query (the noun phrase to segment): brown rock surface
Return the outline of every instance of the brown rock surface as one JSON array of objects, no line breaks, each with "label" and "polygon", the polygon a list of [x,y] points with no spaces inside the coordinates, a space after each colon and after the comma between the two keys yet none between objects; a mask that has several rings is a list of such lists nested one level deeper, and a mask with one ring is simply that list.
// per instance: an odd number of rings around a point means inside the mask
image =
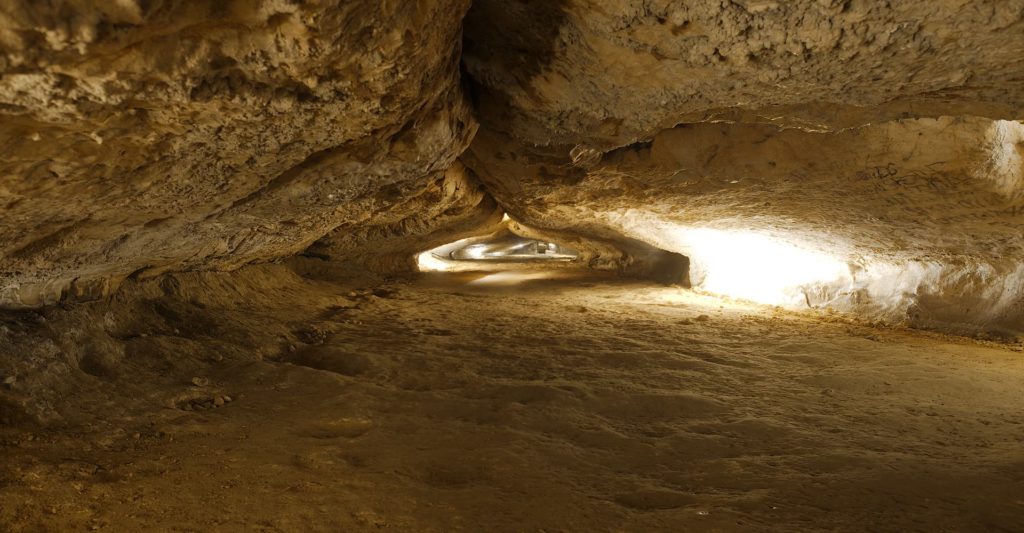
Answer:
[{"label": "brown rock surface", "polygon": [[[343,278],[321,283],[289,273],[285,265],[254,265],[237,271],[170,274],[161,280],[129,281],[111,300],[20,313],[47,317],[45,322],[25,321],[0,338],[0,352],[47,354],[23,360],[0,357],[0,377],[17,372],[17,382],[0,388],[0,527],[6,531],[409,531],[794,531],[1014,531],[1023,511],[1021,354],[994,345],[933,334],[856,326],[732,305],[677,289],[612,279],[541,280],[502,289],[467,278],[367,286]],[[6,419],[43,418],[44,427]],[[223,394],[234,401],[209,410]],[[208,381],[203,388],[191,384],[196,375]]]},{"label": "brown rock surface", "polygon": [[985,0],[974,2],[959,0],[884,2],[861,0],[744,0],[578,1],[482,0],[475,2],[467,18],[465,63],[471,76],[481,87],[482,123],[529,144],[583,145],[603,150],[646,139],[679,123],[729,119],[772,121],[820,130],[900,117],[967,114],[1006,119],[1024,119],[1024,4],[1018,1]]},{"label": "brown rock surface", "polygon": [[469,5],[466,0],[325,2],[304,4],[285,1],[59,2],[44,4],[19,0],[0,5],[0,247],[0,306],[32,306],[57,300],[62,294],[83,297],[104,293],[125,275],[198,268],[224,268],[294,254],[339,226],[356,224],[395,208],[411,214],[423,206],[414,200],[432,186],[468,143],[476,127],[457,85],[461,17]]},{"label": "brown rock surface", "polygon": [[1017,531],[1023,522],[1024,345],[1024,0],[3,0],[0,4],[0,531],[552,531]]},{"label": "brown rock surface", "polygon": [[[699,286],[716,269],[738,267],[725,264],[708,238],[736,247],[735,257],[723,258],[739,265],[749,279],[766,278],[764,265],[784,259],[740,248],[763,236],[836,259],[841,273],[812,281],[786,297],[765,294],[764,303],[836,308],[884,319],[950,327],[1020,328],[1024,317],[1024,274],[1019,263],[1024,254],[1024,167],[1021,162],[1024,129],[1019,122],[946,117],[889,122],[831,133],[815,133],[767,125],[713,124],[682,126],[661,132],[651,141],[612,151],[583,167],[571,164],[557,148],[525,148],[490,130],[480,132],[465,160],[482,174],[491,193],[516,217],[541,227],[608,238],[621,235],[689,256],[693,262],[692,281]],[[735,294],[758,300],[759,291]],[[784,253],[784,249],[765,248],[765,253]]]},{"label": "brown rock surface", "polygon": [[[573,232],[608,239],[627,237],[690,256],[696,286],[723,288],[706,274],[724,267],[749,280],[773,277],[759,266],[779,258],[738,254],[731,262],[748,262],[746,271],[714,259],[695,237],[740,249],[771,238],[837,262],[840,273],[792,286],[787,294],[768,297],[760,287],[725,293],[775,304],[841,309],[876,318],[949,328],[1024,330],[1024,236],[1024,126],[1024,5],[1019,2],[869,2],[852,1],[619,2],[475,2],[467,18],[465,64],[475,83],[482,130],[463,159],[484,180],[489,191],[516,219],[543,230]],[[500,28],[486,27],[484,20],[506,20]],[[771,256],[786,251],[765,246]]]},{"label": "brown rock surface", "polygon": [[[692,282],[711,290],[716,265],[684,233],[692,228],[759,233],[827,255],[848,271],[789,288],[783,305],[840,308],[882,319],[955,327],[1014,330],[1022,319],[1022,143],[1024,139],[1024,4],[994,0],[880,3],[856,0],[649,2],[554,1],[424,0],[413,2],[141,1],[39,3],[21,0],[0,7],[0,210],[0,307],[29,307],[108,294],[127,276],[144,278],[178,270],[227,269],[302,253],[388,272],[412,268],[412,253],[453,239],[485,232],[505,209],[534,234],[560,235],[603,256],[603,265],[626,265],[637,242],[692,256]],[[472,85],[472,104],[461,94],[460,59]]]}]

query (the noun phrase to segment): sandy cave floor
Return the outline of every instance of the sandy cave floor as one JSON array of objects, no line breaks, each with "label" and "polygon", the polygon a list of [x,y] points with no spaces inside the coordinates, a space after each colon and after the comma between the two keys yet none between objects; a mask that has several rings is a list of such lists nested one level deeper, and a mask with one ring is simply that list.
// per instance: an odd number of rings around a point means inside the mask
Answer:
[{"label": "sandy cave floor", "polygon": [[[88,424],[46,430],[17,425],[0,428],[0,529],[7,531],[107,530],[112,531],[455,531],[1024,531],[1024,353],[930,334],[816,320],[760,309],[728,306],[675,289],[606,279],[529,280],[489,277],[436,275],[364,289],[319,281],[304,290],[333,291],[348,305],[332,305],[273,354],[248,360],[199,358],[187,364],[162,362],[137,367],[140,374],[86,380],[72,400],[94,408]],[[162,369],[146,394],[130,393],[155,368]],[[231,397],[222,407],[206,409],[204,400]],[[286,322],[285,308],[258,320]],[[128,338],[126,343],[163,339],[154,335]]]}]

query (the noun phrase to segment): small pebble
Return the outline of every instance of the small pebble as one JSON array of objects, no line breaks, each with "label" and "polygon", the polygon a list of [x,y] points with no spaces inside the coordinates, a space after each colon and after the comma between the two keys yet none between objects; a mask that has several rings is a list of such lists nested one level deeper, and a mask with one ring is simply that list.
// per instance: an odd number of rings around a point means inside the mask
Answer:
[{"label": "small pebble", "polygon": [[192,384],[197,387],[204,387],[208,385],[210,381],[206,378],[200,377],[193,377],[191,381]]},{"label": "small pebble", "polygon": [[222,397],[224,402],[229,402],[233,401],[231,397],[227,395],[225,395]]},{"label": "small pebble", "polygon": [[214,406],[219,407],[224,406],[225,402],[223,398],[219,396],[218,396],[214,398],[213,402]]}]

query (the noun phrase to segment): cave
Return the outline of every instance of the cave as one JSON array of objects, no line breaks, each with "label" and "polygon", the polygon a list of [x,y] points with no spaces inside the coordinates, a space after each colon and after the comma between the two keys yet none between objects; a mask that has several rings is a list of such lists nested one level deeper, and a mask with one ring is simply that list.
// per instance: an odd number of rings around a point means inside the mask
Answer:
[{"label": "cave", "polygon": [[1020,0],[621,0],[229,0],[5,0],[0,3],[0,531],[1022,531],[1024,520],[1024,5]]}]

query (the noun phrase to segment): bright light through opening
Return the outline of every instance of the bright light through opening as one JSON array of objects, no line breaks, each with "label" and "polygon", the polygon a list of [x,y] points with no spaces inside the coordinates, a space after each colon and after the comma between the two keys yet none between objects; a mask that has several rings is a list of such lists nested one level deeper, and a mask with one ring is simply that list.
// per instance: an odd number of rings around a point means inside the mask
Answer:
[{"label": "bright light through opening", "polygon": [[849,265],[823,252],[809,249],[765,234],[749,231],[694,228],[675,230],[673,237],[680,250],[689,254],[693,265],[699,270],[698,275],[704,278],[697,285],[707,292],[773,305],[803,306],[809,304],[807,290],[827,284],[850,284],[852,280]]},{"label": "bright light through opening", "polygon": [[417,259],[418,268],[421,272],[440,271],[492,270],[502,268],[501,264],[518,266],[560,263],[571,263],[579,256],[574,250],[553,242],[525,238],[504,230],[488,236],[465,239],[437,247],[418,254]]},{"label": "bright light through opening", "polygon": [[448,272],[456,270],[453,263],[446,261],[435,256],[430,249],[417,255],[417,267],[419,272]]}]

